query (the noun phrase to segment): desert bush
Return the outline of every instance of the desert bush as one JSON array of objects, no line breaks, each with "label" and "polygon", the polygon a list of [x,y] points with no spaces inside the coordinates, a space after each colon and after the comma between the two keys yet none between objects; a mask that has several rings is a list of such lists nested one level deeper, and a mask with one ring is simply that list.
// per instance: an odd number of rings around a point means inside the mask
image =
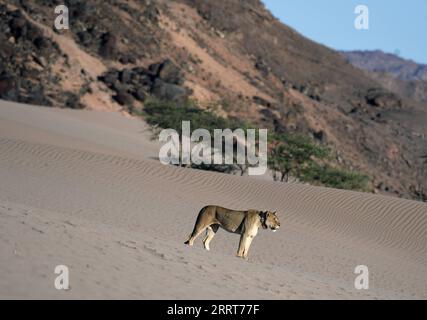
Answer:
[{"label": "desert bush", "polygon": [[182,134],[182,121],[190,121],[193,128],[203,128],[208,130],[213,136],[213,129],[223,129],[228,128],[232,130],[243,127],[243,123],[236,120],[224,118],[215,114],[207,108],[207,110],[203,110],[198,107],[195,102],[189,100],[181,104],[171,101],[160,100],[152,98],[149,98],[145,103],[144,110],[146,122],[154,127],[163,128],[170,128],[175,130],[180,134]]},{"label": "desert bush", "polygon": [[327,146],[320,145],[308,136],[299,134],[277,135],[271,137],[271,144],[269,157],[268,161],[269,167],[273,172],[274,180],[287,181],[292,177],[297,180],[317,185],[321,185],[340,189],[368,191],[368,177],[357,172],[352,172],[344,169],[331,167],[327,163],[330,159],[331,150]]},{"label": "desert bush", "polygon": [[[331,151],[329,147],[318,144],[310,136],[299,134],[290,134],[284,135],[274,134],[269,136],[269,148],[268,165],[272,172],[275,180],[288,181],[291,176],[297,180],[341,189],[360,190],[365,190],[368,178],[356,172],[347,171],[339,168],[335,169],[325,164],[330,158]],[[143,114],[147,123],[151,126],[156,137],[160,130],[166,128],[175,130],[182,136],[182,121],[190,121],[192,130],[199,128],[204,128],[210,132],[213,146],[214,129],[229,129],[234,130],[240,128],[246,133],[248,128],[255,128],[254,126],[236,119],[229,119],[216,115],[209,107],[202,109],[193,101],[187,101],[181,104],[171,101],[167,101],[150,98],[145,101]],[[234,164],[230,165],[226,164],[191,164],[191,168],[228,173],[238,173],[242,175],[247,171],[249,163],[242,165]]]},{"label": "desert bush", "polygon": [[[273,171],[273,176],[275,180],[286,181],[292,176],[300,179],[303,169],[313,163],[314,163],[315,159],[323,159],[329,156],[329,149],[316,143],[308,136],[297,134],[282,135],[276,134],[270,137],[270,149],[268,161],[269,168]],[[280,177],[276,176],[279,172]]]},{"label": "desert bush", "polygon": [[346,170],[339,168],[333,168],[327,165],[319,165],[313,164],[313,165],[306,167],[303,171],[300,177],[302,181],[308,182],[312,184],[316,184],[334,188],[339,189],[362,191],[368,191],[369,187],[368,188],[369,177],[360,173]]},{"label": "desert bush", "polygon": [[[146,121],[152,127],[155,138],[162,128],[175,129],[182,137],[182,121],[190,121],[192,130],[198,128],[206,129],[210,132],[212,139],[211,143],[213,146],[214,129],[227,129],[234,130],[239,128],[245,130],[251,126],[243,122],[235,119],[229,119],[216,115],[211,108],[203,109],[199,108],[196,102],[190,100],[180,104],[172,101],[168,101],[149,98],[144,105],[144,113]],[[205,164],[203,163],[199,165],[191,164],[191,168],[228,173],[240,173],[242,176],[247,170],[249,164]],[[237,149],[235,144],[234,152]]]}]

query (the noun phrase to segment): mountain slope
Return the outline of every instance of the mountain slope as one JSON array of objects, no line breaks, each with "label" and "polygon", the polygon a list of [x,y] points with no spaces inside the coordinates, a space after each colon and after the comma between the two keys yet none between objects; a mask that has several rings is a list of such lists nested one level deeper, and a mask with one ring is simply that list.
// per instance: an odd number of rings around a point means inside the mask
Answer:
[{"label": "mountain slope", "polygon": [[345,58],[352,64],[359,68],[373,72],[390,74],[396,78],[405,81],[415,81],[419,80],[423,81],[427,81],[427,65],[419,64],[411,60],[404,59],[393,54],[386,53],[379,50],[373,51],[352,51],[342,52]]},{"label": "mountain slope", "polygon": [[427,104],[427,65],[419,64],[411,60],[406,60],[392,54],[385,53],[381,51],[348,51],[341,54],[353,65],[364,70],[369,71],[371,77],[380,83],[389,90],[397,93],[400,95],[419,102],[423,104]]}]

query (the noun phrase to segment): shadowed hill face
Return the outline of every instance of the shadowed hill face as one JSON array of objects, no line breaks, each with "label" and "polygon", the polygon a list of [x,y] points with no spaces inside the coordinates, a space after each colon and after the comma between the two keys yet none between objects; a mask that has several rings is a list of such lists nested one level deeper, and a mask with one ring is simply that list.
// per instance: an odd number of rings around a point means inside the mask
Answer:
[{"label": "shadowed hill face", "polygon": [[422,103],[427,103],[427,65],[419,64],[411,60],[406,60],[392,54],[385,53],[381,51],[351,51],[349,52],[342,52],[342,55],[352,64],[357,67],[370,72],[370,76],[375,79],[388,89],[406,97]]},{"label": "shadowed hill face", "polygon": [[[425,184],[418,156],[426,145],[423,126],[413,127],[411,115],[426,111],[393,88],[386,86],[350,64],[337,52],[311,41],[277,20],[258,0],[244,1],[231,0],[203,1],[188,0],[130,1],[92,1],[74,0],[69,3],[70,30],[53,30],[54,8],[61,1],[47,0],[33,2],[7,1],[0,0],[0,24],[3,30],[0,36],[5,45],[0,47],[0,54],[22,57],[13,69],[5,58],[0,64],[0,98],[29,103],[66,107],[111,110],[123,110],[139,115],[147,96],[180,101],[189,96],[203,103],[217,103],[221,115],[240,118],[277,132],[302,132],[334,146],[337,160],[347,168],[362,171],[372,177],[372,186],[385,193],[414,198],[413,190],[419,187],[418,179]],[[36,30],[53,49],[39,53],[36,40],[27,33],[15,33],[14,28],[21,26],[10,21],[18,14],[27,28]],[[39,84],[38,96],[24,90],[29,81]]]},{"label": "shadowed hill face", "polygon": [[427,81],[427,65],[419,64],[411,60],[406,60],[395,55],[387,53],[378,50],[376,51],[356,51],[342,52],[342,55],[352,64],[362,69],[374,72],[387,73],[401,80],[408,81]]}]

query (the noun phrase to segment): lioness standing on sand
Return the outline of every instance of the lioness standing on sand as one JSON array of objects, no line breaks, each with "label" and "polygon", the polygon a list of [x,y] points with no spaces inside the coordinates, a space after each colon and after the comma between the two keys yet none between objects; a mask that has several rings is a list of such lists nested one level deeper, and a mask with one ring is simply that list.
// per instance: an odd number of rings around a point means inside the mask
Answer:
[{"label": "lioness standing on sand", "polygon": [[273,232],[280,228],[280,223],[275,212],[254,210],[242,211],[238,211],[216,206],[206,206],[200,210],[192,233],[189,237],[185,244],[192,246],[196,238],[206,229],[206,236],[203,242],[206,250],[210,250],[209,245],[211,241],[220,227],[229,232],[236,233],[241,235],[238,249],[237,256],[247,259],[249,248],[253,239],[257,234],[258,228],[262,226],[264,230],[270,228]]}]

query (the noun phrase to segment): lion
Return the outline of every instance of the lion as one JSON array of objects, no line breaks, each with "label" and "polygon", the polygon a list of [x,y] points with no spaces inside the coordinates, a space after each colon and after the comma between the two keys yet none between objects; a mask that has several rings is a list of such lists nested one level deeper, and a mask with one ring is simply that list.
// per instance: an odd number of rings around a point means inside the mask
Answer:
[{"label": "lion", "polygon": [[236,256],[247,260],[249,248],[255,236],[257,235],[259,227],[266,229],[270,228],[274,232],[280,228],[280,222],[275,212],[254,210],[241,211],[233,210],[218,206],[204,206],[198,214],[194,228],[185,244],[192,246],[196,238],[206,229],[206,236],[203,241],[205,250],[210,250],[210,243],[213,238],[220,227],[229,232],[241,235],[238,250]]}]

